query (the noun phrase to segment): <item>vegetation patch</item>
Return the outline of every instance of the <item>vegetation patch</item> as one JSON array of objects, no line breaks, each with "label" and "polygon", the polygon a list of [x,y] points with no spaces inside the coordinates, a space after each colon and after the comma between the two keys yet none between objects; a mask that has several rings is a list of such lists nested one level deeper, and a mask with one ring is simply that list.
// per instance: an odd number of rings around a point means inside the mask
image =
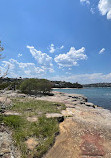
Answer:
[{"label": "vegetation patch", "polygon": [[[55,136],[59,131],[59,124],[56,118],[46,118],[44,114],[48,112],[51,113],[56,112],[60,113],[61,110],[65,108],[64,105],[60,104],[59,109],[57,108],[56,103],[49,102],[45,101],[39,101],[29,100],[25,101],[21,99],[14,99],[13,102],[14,106],[9,109],[12,110],[22,113],[21,114],[20,116],[13,116],[15,115],[9,116],[1,115],[0,118],[0,122],[2,122],[6,125],[11,129],[13,134],[12,136],[16,146],[18,147],[21,152],[22,158],[31,158],[35,157],[38,158],[42,157],[45,152],[52,146],[54,142]],[[26,119],[30,116],[37,116],[38,120],[34,122],[30,122]]]},{"label": "vegetation patch", "polygon": [[49,94],[51,90],[52,86],[52,83],[49,81],[45,79],[37,79],[31,78],[33,79],[27,79],[23,81],[20,85],[20,88],[21,92],[25,93],[26,94]]},{"label": "vegetation patch", "polygon": [[42,114],[51,113],[60,113],[62,109],[63,110],[65,109],[65,105],[63,104],[50,102],[48,101],[35,100],[31,99],[26,100],[28,99],[13,99],[13,106],[9,109],[13,111],[22,113],[24,115],[29,116],[33,116]]}]

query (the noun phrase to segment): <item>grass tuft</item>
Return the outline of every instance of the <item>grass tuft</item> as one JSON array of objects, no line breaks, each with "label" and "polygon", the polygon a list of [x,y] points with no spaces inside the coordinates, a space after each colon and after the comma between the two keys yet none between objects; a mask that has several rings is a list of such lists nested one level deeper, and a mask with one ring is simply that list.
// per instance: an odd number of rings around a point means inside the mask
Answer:
[{"label": "grass tuft", "polygon": [[[60,113],[61,110],[65,108],[65,106],[61,104],[59,106],[59,110],[58,108],[58,104],[50,102],[44,101],[36,101],[30,100],[24,101],[21,99],[17,99],[13,101],[14,105],[14,106],[9,110],[14,111],[21,113],[21,115],[19,116],[0,116],[0,123],[3,122],[9,127],[12,129],[13,137],[15,144],[19,149],[21,152],[22,158],[26,158],[28,157],[32,158],[36,157],[37,158],[41,158],[46,151],[53,145],[55,137],[56,134],[59,133],[59,124],[56,118],[46,118],[44,114],[48,112],[48,113],[52,113],[56,112]],[[38,145],[33,149],[35,150],[29,150],[27,147],[25,142],[30,138],[34,137],[38,141]],[[26,118],[30,116],[37,116],[38,120],[35,122],[29,122]],[[41,115],[38,115],[38,113],[41,113]]]}]

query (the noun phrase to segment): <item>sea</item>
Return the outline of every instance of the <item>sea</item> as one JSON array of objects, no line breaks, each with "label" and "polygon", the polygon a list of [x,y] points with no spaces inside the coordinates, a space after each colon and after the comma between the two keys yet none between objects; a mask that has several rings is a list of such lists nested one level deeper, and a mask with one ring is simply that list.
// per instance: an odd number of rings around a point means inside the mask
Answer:
[{"label": "sea", "polygon": [[54,91],[62,92],[72,94],[76,94],[74,93],[79,94],[81,94],[87,97],[88,98],[88,102],[90,102],[94,103],[94,104],[104,108],[107,109],[111,110],[111,87],[107,88],[103,88],[99,87],[95,88],[96,87],[90,87],[90,88],[74,89],[54,89]]}]

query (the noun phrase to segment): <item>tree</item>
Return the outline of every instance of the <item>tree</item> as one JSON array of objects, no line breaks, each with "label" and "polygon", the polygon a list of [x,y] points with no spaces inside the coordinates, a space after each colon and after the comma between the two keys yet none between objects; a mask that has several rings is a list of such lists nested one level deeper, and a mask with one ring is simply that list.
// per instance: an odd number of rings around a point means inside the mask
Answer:
[{"label": "tree", "polygon": [[45,94],[51,93],[50,92],[52,87],[52,83],[49,81],[45,79],[37,79],[31,78],[33,79],[27,79],[22,82],[20,86],[21,93],[22,92],[28,94],[42,94],[40,93]]},{"label": "tree", "polygon": [[[1,46],[1,40],[0,42],[0,52],[1,52],[5,49]],[[0,53],[0,60],[2,58],[2,54]]]},{"label": "tree", "polygon": [[[4,72],[3,76],[0,71],[0,74],[1,78],[3,78],[7,75],[9,67],[9,65],[6,71],[7,72]],[[4,49],[1,45],[1,40],[0,43],[0,59],[4,58],[2,57],[2,53],[1,53]]]}]

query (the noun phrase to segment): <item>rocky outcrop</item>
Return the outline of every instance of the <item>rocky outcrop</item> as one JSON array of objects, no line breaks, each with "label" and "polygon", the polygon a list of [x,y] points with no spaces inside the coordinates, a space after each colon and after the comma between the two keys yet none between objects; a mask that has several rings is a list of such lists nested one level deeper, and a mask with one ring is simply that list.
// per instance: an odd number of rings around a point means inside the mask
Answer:
[{"label": "rocky outcrop", "polygon": [[[92,103],[87,102],[87,98],[81,95],[77,94],[67,94],[58,92],[54,92],[54,96],[47,96],[39,97],[31,96],[28,98],[32,98],[38,100],[44,100],[48,101],[57,102],[51,104],[56,104],[57,108],[59,108],[59,102],[64,104],[66,105],[66,109],[62,111],[61,110],[61,114],[55,113],[50,113],[52,114],[47,113],[46,116],[48,118],[57,118],[59,119],[64,118],[64,120],[60,125],[60,133],[56,138],[55,143],[52,148],[50,148],[46,155],[43,156],[43,158],[111,158],[111,112],[108,110],[101,108],[97,106]],[[6,158],[7,154],[9,154],[7,158],[19,158],[19,156],[14,157],[14,153],[16,156],[16,152],[13,150],[12,145],[11,134],[4,131],[5,132],[1,132],[2,136],[0,138],[0,148],[0,153],[2,153],[1,157]],[[30,138],[26,140],[26,145],[28,146],[29,150],[33,150],[34,147],[38,145],[37,141],[33,138]],[[30,117],[26,119],[31,122],[33,122],[37,119],[36,116],[34,118]],[[4,136],[5,136],[8,144],[8,146],[1,145],[3,143],[4,143],[3,139],[5,140]],[[8,152],[3,149],[3,147],[7,147],[5,149],[8,149]],[[32,109],[27,109],[28,111]],[[3,151],[6,151],[6,152],[3,153]],[[27,97],[29,96],[24,96]]]},{"label": "rocky outcrop", "polygon": [[56,138],[55,144],[54,145],[43,158],[72,158],[111,158],[111,112],[108,110],[100,108],[91,103],[86,102],[87,100],[84,96],[73,94],[72,95],[57,93],[59,92],[55,92],[55,98],[51,99],[54,101],[62,101],[66,106],[66,110],[61,111],[65,119],[60,125],[60,134]]},{"label": "rocky outcrop", "polygon": [[14,143],[12,139],[11,133],[4,125],[0,125],[0,157],[3,158],[21,158],[20,153],[16,148],[14,145]]}]

